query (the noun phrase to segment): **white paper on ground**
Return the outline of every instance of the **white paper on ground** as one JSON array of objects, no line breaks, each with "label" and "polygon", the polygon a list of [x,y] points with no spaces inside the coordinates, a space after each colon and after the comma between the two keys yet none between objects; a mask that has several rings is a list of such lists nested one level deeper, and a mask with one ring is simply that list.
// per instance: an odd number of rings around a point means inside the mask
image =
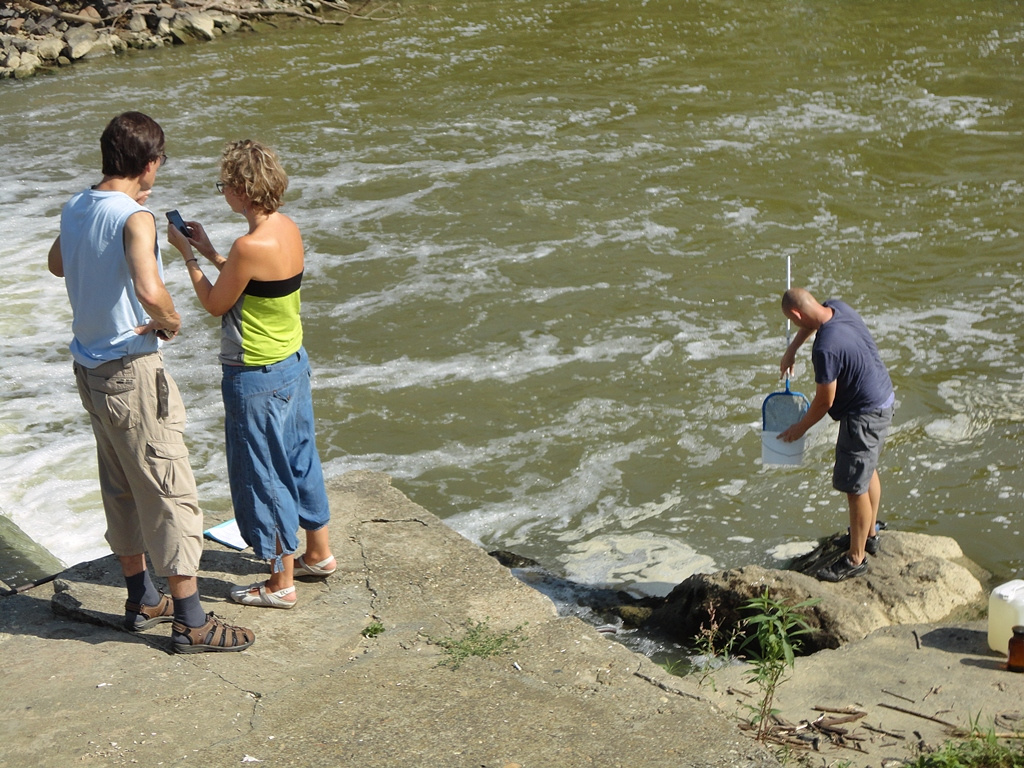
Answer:
[{"label": "white paper on ground", "polygon": [[244,550],[248,546],[242,538],[235,519],[231,519],[212,527],[203,532],[205,536],[237,550]]}]

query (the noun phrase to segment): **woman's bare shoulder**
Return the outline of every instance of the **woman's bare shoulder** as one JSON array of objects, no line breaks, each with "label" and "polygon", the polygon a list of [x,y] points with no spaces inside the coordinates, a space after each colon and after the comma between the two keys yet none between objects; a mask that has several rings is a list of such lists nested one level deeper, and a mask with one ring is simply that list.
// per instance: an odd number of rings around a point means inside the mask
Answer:
[{"label": "woman's bare shoulder", "polygon": [[249,270],[255,279],[269,280],[289,278],[303,268],[303,246],[300,232],[294,222],[289,218],[281,214],[275,214],[259,225],[254,231],[241,236],[235,242],[232,248],[232,258],[238,258],[248,262]]}]

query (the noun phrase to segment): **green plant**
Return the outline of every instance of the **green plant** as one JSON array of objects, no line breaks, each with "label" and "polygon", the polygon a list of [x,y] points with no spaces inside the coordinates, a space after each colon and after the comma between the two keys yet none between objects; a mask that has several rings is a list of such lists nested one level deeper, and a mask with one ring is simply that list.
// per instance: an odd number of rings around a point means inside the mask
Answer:
[{"label": "green plant", "polygon": [[500,633],[491,630],[488,625],[488,619],[479,622],[467,621],[465,625],[466,629],[464,636],[458,639],[447,637],[435,641],[445,654],[445,658],[440,662],[440,666],[448,666],[455,670],[468,658],[474,656],[484,658],[511,652],[519,648],[524,640],[520,633],[525,624],[521,624],[510,630]]},{"label": "green plant", "polygon": [[798,611],[817,604],[821,599],[807,600],[792,606],[771,598],[766,587],[762,595],[748,601],[743,608],[752,613],[743,621],[755,630],[744,642],[740,649],[746,649],[753,669],[748,682],[757,684],[761,690],[762,698],[757,706],[749,706],[753,713],[752,721],[757,727],[756,739],[763,742],[768,734],[770,717],[775,711],[772,707],[778,687],[782,684],[787,670],[795,667],[795,656],[800,644],[799,636],[812,631]]},{"label": "green plant", "polygon": [[688,673],[690,666],[687,660],[682,658],[667,658],[657,664],[668,673],[675,676],[684,676]]},{"label": "green plant", "polygon": [[992,730],[982,735],[975,727],[973,736],[965,740],[956,742],[950,741],[934,752],[919,755],[915,761],[907,764],[909,768],[1024,768],[1024,746],[1019,744],[1010,746],[1001,741]]},{"label": "green plant", "polygon": [[702,623],[695,641],[695,648],[700,655],[728,660],[731,656],[732,650],[737,638],[737,629],[733,628],[728,634],[723,631],[717,620],[714,605],[708,602],[706,606],[708,617],[707,625]]},{"label": "green plant", "polygon": [[737,640],[738,630],[734,626],[727,634],[723,631],[717,620],[714,604],[709,601],[706,605],[708,620],[706,624],[702,623],[694,642],[694,649],[699,662],[693,665],[700,673],[699,685],[703,685],[710,680],[714,689],[714,684],[710,677],[715,669],[727,663],[732,656],[733,648]]},{"label": "green plant", "polygon": [[381,634],[385,631],[385,626],[379,621],[375,620],[362,630],[362,635],[367,638],[374,638]]}]

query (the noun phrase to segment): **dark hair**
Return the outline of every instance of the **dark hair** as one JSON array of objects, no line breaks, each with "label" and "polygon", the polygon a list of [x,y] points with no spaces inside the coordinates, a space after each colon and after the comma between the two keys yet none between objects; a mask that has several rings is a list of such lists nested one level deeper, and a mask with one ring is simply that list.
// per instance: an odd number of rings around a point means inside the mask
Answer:
[{"label": "dark hair", "polygon": [[165,139],[162,129],[153,119],[140,112],[129,111],[121,114],[112,119],[105,128],[100,140],[102,159],[102,171],[105,176],[125,178],[135,178],[143,174],[148,163],[161,157],[164,153]]}]

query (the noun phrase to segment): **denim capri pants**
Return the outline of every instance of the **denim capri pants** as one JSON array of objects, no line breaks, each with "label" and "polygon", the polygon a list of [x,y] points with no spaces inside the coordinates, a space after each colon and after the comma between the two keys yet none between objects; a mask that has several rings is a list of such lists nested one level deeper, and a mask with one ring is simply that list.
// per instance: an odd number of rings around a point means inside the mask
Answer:
[{"label": "denim capri pants", "polygon": [[319,455],[316,446],[311,391],[311,371],[305,349],[301,347],[296,353],[277,363],[263,366],[242,366],[222,365],[222,392],[225,410],[225,434],[230,488],[236,520],[242,537],[260,559],[271,561],[271,572],[283,570],[281,555],[292,554],[299,548],[297,529],[316,531],[329,522],[330,514]]}]

